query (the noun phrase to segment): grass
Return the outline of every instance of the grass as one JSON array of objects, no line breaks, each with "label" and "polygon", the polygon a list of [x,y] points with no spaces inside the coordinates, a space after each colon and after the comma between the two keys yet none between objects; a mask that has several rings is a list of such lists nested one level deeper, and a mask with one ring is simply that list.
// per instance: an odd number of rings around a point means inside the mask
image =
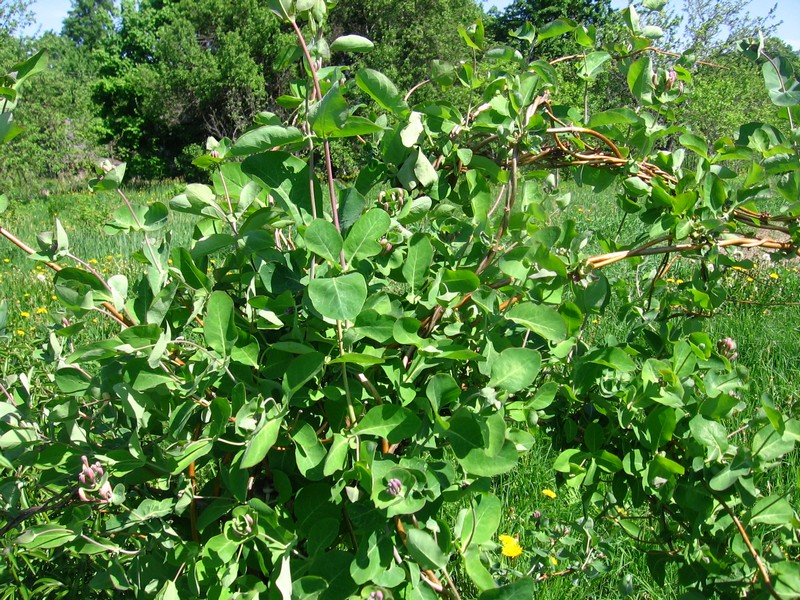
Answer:
[{"label": "grass", "polygon": [[[730,299],[719,314],[705,324],[712,338],[732,337],[738,342],[739,362],[750,370],[750,388],[743,399],[755,410],[763,394],[769,394],[784,413],[797,413],[800,400],[795,373],[800,350],[800,285],[799,262],[774,263],[757,261],[751,270],[730,272],[726,281]],[[534,571],[537,562],[564,560],[560,553],[569,552],[569,534],[563,527],[582,515],[578,492],[557,486],[551,465],[556,455],[547,436],[540,434],[535,447],[514,472],[497,479],[495,488],[505,507],[499,532],[518,537],[527,554],[517,559],[502,558],[495,571],[515,576]],[[130,273],[138,267],[129,258],[139,246],[138,236],[106,237],[101,226],[123,202],[115,193],[92,194],[82,191],[64,190],[26,201],[12,201],[11,209],[0,218],[0,224],[33,246],[38,232],[51,229],[57,217],[68,233],[73,251],[104,274]],[[7,299],[9,343],[0,345],[0,372],[12,373],[24,370],[48,325],[63,318],[52,291],[52,273],[3,239],[0,243],[0,299]],[[589,585],[583,578],[579,586],[570,576],[553,577],[541,582],[536,598],[552,599],[617,598],[627,595],[638,598],[669,599],[679,596],[675,573],[668,573],[665,587],[656,585],[649,575],[642,553],[627,537],[618,535],[598,551],[607,556],[605,572],[598,572]],[[590,229],[611,238],[618,232],[622,243],[636,237],[632,218],[621,228],[612,193],[596,195],[587,190],[573,190],[571,203],[553,216],[554,224],[566,218],[575,219],[579,231]],[[790,500],[797,506],[796,483],[799,460],[796,452],[764,484],[789,493]],[[133,203],[167,202],[178,190],[170,183],[133,189],[128,195]],[[628,333],[624,322],[614,319],[615,307],[611,306],[603,319],[590,325],[589,335],[602,336],[611,333],[623,338]],[[173,212],[169,229],[177,243],[189,239],[190,219]],[[605,268],[607,277],[635,277],[638,272],[627,263]],[[686,269],[679,259],[667,275],[665,285],[680,286]],[[637,269],[642,274],[658,265],[658,258],[650,258]],[[612,531],[614,524],[610,521],[594,524],[603,532]],[[586,251],[599,254],[603,250],[592,241]]]}]

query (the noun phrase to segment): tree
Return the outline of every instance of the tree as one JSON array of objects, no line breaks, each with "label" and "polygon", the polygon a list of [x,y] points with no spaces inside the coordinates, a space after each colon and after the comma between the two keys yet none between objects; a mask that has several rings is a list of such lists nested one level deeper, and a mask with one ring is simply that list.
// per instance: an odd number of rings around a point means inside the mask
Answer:
[{"label": "tree", "polygon": [[[769,37],[780,23],[775,20],[776,3],[764,16],[752,16],[746,9],[751,0],[683,0],[680,9],[667,6],[657,11],[644,10],[644,19],[650,24],[659,26],[665,34],[659,41],[659,46],[664,49],[679,52],[692,51],[699,58],[707,57],[721,50],[731,50],[737,40],[762,34]],[[659,2],[644,4],[656,6],[663,3]]]},{"label": "tree", "polygon": [[33,13],[30,8],[33,0],[0,0],[0,31],[4,34],[11,35],[16,33],[28,25],[33,21]]},{"label": "tree", "polygon": [[114,33],[114,19],[118,14],[113,0],[72,0],[72,7],[63,23],[62,34],[77,44],[92,49],[96,49],[108,38]]},{"label": "tree", "polygon": [[122,4],[120,30],[103,44],[104,57],[99,80],[94,87],[94,97],[100,106],[106,139],[112,143],[119,158],[129,161],[132,173],[150,178],[174,174],[176,161],[187,145],[202,143],[208,135],[219,137],[236,135],[249,125],[257,111],[278,109],[272,99],[286,78],[275,70],[273,66],[284,46],[284,38],[274,14],[255,0],[203,0],[196,2],[162,2],[152,0],[135,4],[129,1]]},{"label": "tree", "polygon": [[0,177],[6,181],[12,180],[18,186],[35,186],[37,179],[75,176],[79,171],[89,168],[96,159],[107,152],[99,142],[96,109],[91,98],[91,83],[96,76],[95,63],[86,49],[76,47],[72,41],[48,31],[41,38],[23,41],[22,54],[29,55],[34,48],[47,48],[47,66],[20,91],[27,101],[20,102],[14,117],[24,125],[24,130],[12,146],[0,146]]},{"label": "tree", "polygon": [[355,0],[338,4],[336,11],[332,12],[330,23],[332,40],[341,35],[356,34],[364,36],[375,43],[375,47],[371,52],[356,60],[355,64],[381,70],[401,87],[407,89],[430,77],[431,61],[435,59],[454,61],[467,58],[471,55],[457,32],[458,25],[469,25],[481,16],[481,10],[474,0],[442,0],[438,2],[419,2],[412,0]]}]

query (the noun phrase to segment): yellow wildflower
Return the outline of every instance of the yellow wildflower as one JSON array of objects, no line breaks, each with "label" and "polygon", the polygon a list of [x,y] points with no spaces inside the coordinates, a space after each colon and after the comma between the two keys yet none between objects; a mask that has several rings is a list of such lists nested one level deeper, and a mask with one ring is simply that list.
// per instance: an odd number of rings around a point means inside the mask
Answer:
[{"label": "yellow wildflower", "polygon": [[88,263],[93,264],[98,264],[98,260],[93,258],[88,260]]},{"label": "yellow wildflower", "polygon": [[30,313],[26,311],[22,311],[21,310],[20,315],[22,318],[28,318],[30,317]]},{"label": "yellow wildflower", "polygon": [[114,257],[112,255],[108,255],[104,258],[108,261],[113,260]]},{"label": "yellow wildflower", "polygon": [[508,535],[500,535],[499,539],[502,545],[502,549],[501,551],[504,557],[515,558],[522,554],[522,549],[517,539]]},{"label": "yellow wildflower", "polygon": [[776,273],[775,272],[771,272],[769,275],[770,278],[778,280],[780,276]]},{"label": "yellow wildflower", "polygon": [[47,314],[48,310],[45,308],[41,307],[36,309],[36,314]]},{"label": "yellow wildflower", "polygon": [[748,276],[746,279],[748,282],[753,282],[754,280],[753,278]]},{"label": "yellow wildflower", "polygon": [[3,261],[5,263],[9,263],[10,261],[10,259],[8,258],[4,258]]},{"label": "yellow wildflower", "polygon": [[557,495],[553,490],[549,489],[543,489],[542,492],[543,495],[551,499],[556,499]]},{"label": "yellow wildflower", "polygon": [[24,336],[25,335],[25,331],[21,329],[17,329],[16,332],[16,334],[20,336]]},{"label": "yellow wildflower", "polygon": [[683,284],[684,282],[684,280],[679,278],[679,279],[676,280],[676,283],[679,284]]},{"label": "yellow wildflower", "polygon": [[550,563],[554,566],[558,565],[558,559],[554,556],[550,555],[549,558]]},{"label": "yellow wildflower", "polygon": [[56,295],[51,295],[51,300],[56,300],[58,299]]}]

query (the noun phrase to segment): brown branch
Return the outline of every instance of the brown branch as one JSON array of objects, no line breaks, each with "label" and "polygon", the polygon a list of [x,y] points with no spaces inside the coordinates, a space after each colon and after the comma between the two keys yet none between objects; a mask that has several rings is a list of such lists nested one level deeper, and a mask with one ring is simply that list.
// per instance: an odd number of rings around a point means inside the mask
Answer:
[{"label": "brown branch", "polygon": [[617,147],[609,138],[602,134],[589,128],[582,127],[566,126],[567,127],[551,128],[546,129],[547,133],[556,135],[561,134],[568,134],[572,133],[577,134],[584,134],[593,136],[600,140],[610,148],[618,159],[623,159],[623,156]]},{"label": "brown branch", "polygon": [[722,498],[707,485],[707,488],[716,499],[724,508],[734,522],[744,542],[754,559],[765,585],[773,598],[777,600],[781,600],[781,596],[777,592],[772,584],[769,573],[765,566],[761,557],[755,549],[743,525],[734,512]]},{"label": "brown branch", "polygon": [[[681,244],[651,248],[654,242],[649,243],[631,250],[619,251],[591,257],[586,262],[594,268],[601,268],[622,260],[638,256],[653,255],[668,253],[694,251],[712,245],[707,243]],[[763,239],[738,237],[720,241],[716,244],[718,247],[739,246],[748,248],[761,247],[786,251],[797,249],[791,242],[781,242],[771,239]]]}]

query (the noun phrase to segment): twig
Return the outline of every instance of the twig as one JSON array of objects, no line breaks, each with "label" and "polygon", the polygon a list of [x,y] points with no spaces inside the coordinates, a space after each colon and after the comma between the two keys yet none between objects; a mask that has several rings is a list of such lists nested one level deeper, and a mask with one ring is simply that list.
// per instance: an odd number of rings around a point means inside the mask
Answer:
[{"label": "twig", "polygon": [[777,593],[772,584],[769,573],[760,556],[754,547],[743,525],[734,512],[722,498],[706,484],[707,488],[716,499],[724,508],[734,522],[744,542],[754,559],[765,585],[773,598],[777,600],[781,600],[781,596]]}]

